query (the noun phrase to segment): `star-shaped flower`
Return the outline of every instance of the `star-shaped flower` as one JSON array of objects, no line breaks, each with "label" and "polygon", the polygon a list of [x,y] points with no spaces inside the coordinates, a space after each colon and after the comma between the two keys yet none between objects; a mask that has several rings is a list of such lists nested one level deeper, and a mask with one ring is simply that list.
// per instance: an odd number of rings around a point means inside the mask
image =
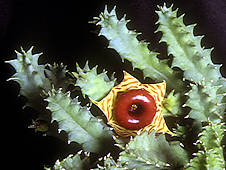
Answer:
[{"label": "star-shaped flower", "polygon": [[124,71],[124,78],[122,82],[118,85],[112,88],[112,89],[105,98],[98,102],[96,101],[91,101],[95,104],[101,109],[107,118],[109,126],[112,126],[117,134],[124,137],[137,135],[137,133],[141,133],[146,130],[149,132],[153,130],[153,129],[157,132],[164,132],[169,134],[174,135],[168,128],[163,117],[162,112],[162,104],[166,90],[166,84],[164,80],[162,83],[152,84],[142,84],[135,78],[128,73]]}]

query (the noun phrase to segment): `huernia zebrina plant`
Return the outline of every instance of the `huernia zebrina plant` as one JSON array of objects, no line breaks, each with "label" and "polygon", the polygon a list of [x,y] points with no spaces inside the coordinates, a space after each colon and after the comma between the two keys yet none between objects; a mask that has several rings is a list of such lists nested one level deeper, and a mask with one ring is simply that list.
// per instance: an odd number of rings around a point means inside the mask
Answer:
[{"label": "huernia zebrina plant", "polygon": [[[58,133],[65,131],[68,135],[68,143],[75,142],[82,148],[77,154],[69,156],[63,160],[57,160],[53,169],[164,169],[225,170],[225,144],[224,139],[225,127],[224,120],[225,108],[226,82],[220,72],[221,65],[214,64],[211,59],[211,49],[206,49],[201,46],[202,36],[195,36],[193,32],[195,25],[184,25],[183,20],[183,15],[179,16],[172,6],[168,7],[164,4],[158,7],[157,13],[158,17],[156,32],[162,32],[160,43],[164,41],[167,45],[168,55],[173,55],[172,62],[168,59],[158,59],[158,53],[148,49],[149,43],[137,39],[138,33],[127,28],[128,20],[124,17],[118,18],[116,14],[116,7],[109,11],[108,7],[97,17],[91,22],[100,27],[99,35],[107,38],[109,42],[108,48],[116,50],[122,59],[131,62],[132,67],[143,71],[144,78],[149,77],[153,83],[141,83],[132,72],[124,71],[124,77],[122,81],[116,81],[114,74],[110,76],[104,71],[98,74],[97,67],[89,68],[88,61],[82,69],[77,63],[75,71],[69,71],[63,64],[45,65],[38,64],[40,54],[33,54],[31,48],[27,51],[16,52],[18,58],[6,62],[15,67],[16,73],[8,80],[14,80],[20,84],[20,94],[28,99],[27,105],[32,107],[40,112],[39,116],[30,127],[47,134],[54,135],[47,131],[53,122],[58,122]],[[73,95],[78,86],[81,91],[82,95],[77,97]],[[92,107],[98,108],[101,114],[93,113]],[[85,106],[81,104],[88,96],[89,100]],[[75,88],[68,88],[71,84]]]}]

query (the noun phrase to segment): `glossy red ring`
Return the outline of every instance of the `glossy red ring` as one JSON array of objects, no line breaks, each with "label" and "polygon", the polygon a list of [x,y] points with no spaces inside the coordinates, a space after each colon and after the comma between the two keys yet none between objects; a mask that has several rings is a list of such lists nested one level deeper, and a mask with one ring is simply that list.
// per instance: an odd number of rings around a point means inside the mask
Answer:
[{"label": "glossy red ring", "polygon": [[156,111],[156,104],[154,98],[145,90],[139,89],[137,90],[130,90],[124,93],[119,95],[116,99],[115,105],[113,110],[115,118],[118,123],[118,124],[127,129],[134,130],[138,130],[142,128],[143,128],[151,123],[155,115]]}]

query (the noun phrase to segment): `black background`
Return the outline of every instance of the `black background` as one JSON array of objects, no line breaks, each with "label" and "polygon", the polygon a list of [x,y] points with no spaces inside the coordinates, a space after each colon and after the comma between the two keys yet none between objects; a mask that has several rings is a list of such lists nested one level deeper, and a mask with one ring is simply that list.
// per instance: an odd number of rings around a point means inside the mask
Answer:
[{"label": "black background", "polygon": [[[5,60],[9,60],[16,57],[14,50],[20,51],[21,46],[26,50],[34,46],[34,52],[43,52],[40,62],[42,63],[55,61],[58,63],[62,62],[68,65],[68,70],[73,70],[76,62],[83,65],[88,59],[92,66],[98,64],[101,68],[105,68],[111,72],[115,71],[120,78],[122,69],[128,67],[121,64],[118,54],[112,50],[107,49],[107,42],[105,38],[97,36],[98,28],[93,25],[88,23],[104,9],[105,4],[109,4],[109,7],[117,6],[119,15],[127,14],[127,18],[133,20],[128,25],[130,29],[135,29],[139,32],[144,33],[138,38],[143,39],[151,42],[150,49],[161,52],[161,57],[166,57],[166,48],[164,44],[157,44],[161,34],[153,34],[157,27],[154,23],[158,20],[155,12],[157,4],[163,4],[163,1],[149,0],[131,0],[111,1],[104,0],[82,1],[16,0],[0,0],[0,52],[1,62],[0,71],[2,100],[1,107],[1,136],[4,161],[1,161],[1,168],[5,166],[3,169],[42,169],[44,165],[50,165],[54,163],[56,159],[65,157],[70,149],[66,144],[52,137],[43,137],[38,132],[37,134],[31,129],[26,129],[31,123],[33,113],[31,109],[22,109],[24,102],[23,97],[18,97],[19,91],[19,85],[14,82],[5,82],[14,72],[14,69],[9,65],[4,63]],[[197,23],[198,24],[195,30],[195,35],[206,35],[202,42],[206,48],[215,47],[212,55],[214,63],[223,63],[222,72],[225,72],[226,56],[226,0],[216,0],[212,1],[206,0],[177,0],[175,1],[166,1],[170,4],[174,2],[175,6],[180,9],[179,14],[186,13],[185,18],[185,24]]]}]

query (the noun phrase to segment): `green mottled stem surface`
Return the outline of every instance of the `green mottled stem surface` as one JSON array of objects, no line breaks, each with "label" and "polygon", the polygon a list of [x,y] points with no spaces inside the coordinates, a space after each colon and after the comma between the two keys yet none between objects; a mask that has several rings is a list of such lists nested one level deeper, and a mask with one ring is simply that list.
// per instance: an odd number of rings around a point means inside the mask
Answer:
[{"label": "green mottled stem surface", "polygon": [[87,107],[82,107],[79,103],[77,98],[71,100],[69,93],[64,93],[60,90],[57,91],[53,89],[49,92],[49,96],[46,100],[48,103],[47,109],[49,109],[52,113],[52,121],[56,120],[59,125],[59,129],[68,132],[68,139],[69,143],[73,141],[78,143],[82,145],[85,151],[92,152],[100,152],[104,149],[102,144],[112,144],[112,132],[102,121],[102,120],[97,118],[92,115]]},{"label": "green mottled stem surface", "polygon": [[169,89],[175,89],[179,91],[183,90],[183,85],[182,81],[178,78],[178,74],[169,67],[166,60],[160,60],[156,57],[158,53],[150,51],[148,48],[149,44],[143,41],[138,41],[137,36],[140,34],[133,31],[127,29],[126,25],[129,21],[125,19],[125,16],[119,20],[116,14],[115,8],[109,13],[106,7],[103,13],[100,14],[99,18],[94,18],[97,25],[101,25],[101,29],[99,35],[105,36],[109,41],[109,48],[115,49],[120,55],[123,60],[125,59],[129,60],[132,64],[134,68],[137,68],[143,71],[145,77],[149,77],[155,81],[160,82],[166,80]]}]

